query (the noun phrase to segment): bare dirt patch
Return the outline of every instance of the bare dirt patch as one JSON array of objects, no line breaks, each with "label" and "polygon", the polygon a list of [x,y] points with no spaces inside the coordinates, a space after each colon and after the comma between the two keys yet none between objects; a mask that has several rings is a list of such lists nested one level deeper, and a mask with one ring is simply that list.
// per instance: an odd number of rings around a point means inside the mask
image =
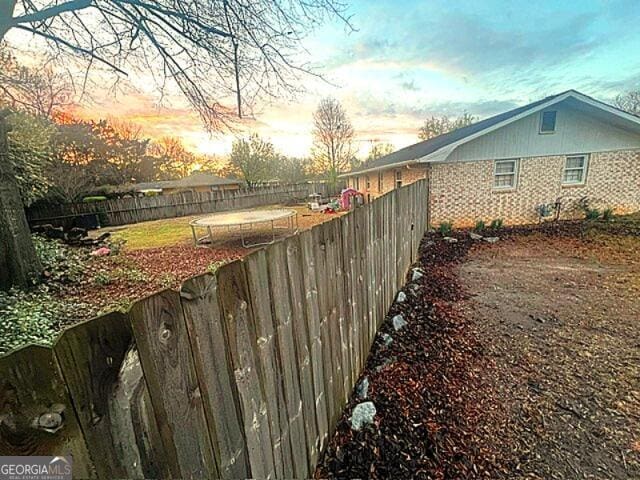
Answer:
[{"label": "bare dirt patch", "polygon": [[638,287],[640,276],[640,241],[636,238],[598,236],[586,239],[556,238],[543,235],[532,235],[525,237],[516,237],[489,248],[474,249],[460,269],[461,281],[472,297],[464,304],[476,328],[484,351],[493,361],[486,379],[492,391],[496,392],[506,410],[508,422],[495,431],[505,450],[504,457],[513,456],[506,466],[511,476],[518,478],[640,478],[640,327],[640,303]]},{"label": "bare dirt patch", "polygon": [[[406,285],[407,302],[393,304],[375,341],[362,376],[370,381],[366,400],[373,401],[377,411],[373,424],[357,432],[351,428],[350,419],[354,406],[366,399],[354,392],[315,473],[316,478],[397,478],[640,479],[640,239],[632,232],[617,227],[612,234],[575,224],[552,226],[540,233],[526,229],[502,232],[499,243],[472,242],[466,233],[457,233],[458,243],[447,243],[437,235],[428,236],[422,244],[419,266],[427,275]],[[408,325],[395,332],[390,318],[401,313]],[[383,334],[393,338],[388,344]]]}]

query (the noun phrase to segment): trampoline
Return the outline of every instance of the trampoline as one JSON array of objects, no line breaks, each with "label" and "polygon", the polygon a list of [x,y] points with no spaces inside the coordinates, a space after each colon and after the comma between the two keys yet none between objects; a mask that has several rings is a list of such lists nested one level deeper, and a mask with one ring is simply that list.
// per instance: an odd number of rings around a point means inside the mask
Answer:
[{"label": "trampoline", "polygon": [[[199,218],[190,222],[194,242],[197,247],[206,243],[212,244],[214,240],[214,229],[226,229],[229,233],[235,229],[240,232],[243,247],[247,248],[274,243],[277,230],[289,230],[294,234],[298,229],[297,211],[290,209],[269,209],[265,210],[254,210],[223,212],[214,214]],[[247,243],[245,234],[254,230],[256,225],[271,225],[271,240],[265,242]],[[198,230],[203,230],[207,233],[200,237],[198,235]]]}]

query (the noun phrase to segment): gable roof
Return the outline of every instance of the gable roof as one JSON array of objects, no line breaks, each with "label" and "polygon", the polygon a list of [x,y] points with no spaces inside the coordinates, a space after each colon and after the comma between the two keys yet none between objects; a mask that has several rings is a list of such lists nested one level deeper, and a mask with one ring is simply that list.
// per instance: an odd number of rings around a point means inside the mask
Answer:
[{"label": "gable roof", "polygon": [[429,161],[428,156],[435,156],[436,152],[446,151],[446,155],[457,146],[520,119],[530,114],[544,109],[571,97],[640,125],[640,117],[628,113],[574,90],[569,90],[508,111],[424,141],[409,146],[382,157],[348,173],[341,175],[341,177],[347,177],[355,173],[363,173],[393,166],[400,166],[412,163],[425,162]]},{"label": "gable roof", "polygon": [[196,172],[182,179],[164,181],[140,183],[133,185],[135,190],[159,189],[176,188],[192,188],[204,186],[240,185],[241,181],[238,180],[228,179],[205,173]]}]

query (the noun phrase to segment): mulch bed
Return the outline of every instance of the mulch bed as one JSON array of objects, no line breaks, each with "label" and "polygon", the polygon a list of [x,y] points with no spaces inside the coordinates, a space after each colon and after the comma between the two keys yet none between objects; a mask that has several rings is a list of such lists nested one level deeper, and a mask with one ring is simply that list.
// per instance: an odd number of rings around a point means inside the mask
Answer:
[{"label": "mulch bed", "polygon": [[[476,442],[476,432],[482,416],[494,411],[489,397],[479,398],[471,392],[482,390],[482,378],[479,374],[483,360],[471,326],[456,304],[465,295],[451,267],[464,258],[472,242],[460,235],[457,243],[444,242],[436,235],[426,237],[420,248],[420,260],[413,266],[424,270],[423,277],[406,285],[403,290],[408,295],[405,302],[393,304],[373,346],[361,379],[367,377],[370,383],[368,398],[376,407],[375,425],[356,431],[352,430],[349,420],[353,407],[363,400],[353,395],[337,426],[335,434],[315,472],[315,478],[464,478],[485,476],[489,479],[497,468],[491,460],[497,455],[491,444]],[[390,319],[399,313],[409,323],[396,333]],[[389,346],[385,346],[381,333],[391,335],[394,339]]]}]

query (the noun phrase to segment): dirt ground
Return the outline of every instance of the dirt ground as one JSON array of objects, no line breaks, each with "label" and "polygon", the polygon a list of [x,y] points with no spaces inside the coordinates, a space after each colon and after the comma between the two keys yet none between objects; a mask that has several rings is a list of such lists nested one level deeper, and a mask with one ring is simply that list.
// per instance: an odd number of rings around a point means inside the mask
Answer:
[{"label": "dirt ground", "polygon": [[[501,233],[497,244],[471,240],[467,232],[456,232],[457,242],[448,243],[435,233],[423,240],[418,267],[426,276],[406,284],[407,302],[393,304],[373,346],[362,377],[370,383],[366,399],[354,392],[315,474],[317,478],[418,478],[433,479],[474,478],[543,479],[640,479],[640,235],[620,223],[609,234],[597,229],[588,233],[579,225],[556,228],[543,233],[514,230]],[[365,400],[373,401],[377,412],[373,424],[359,431],[351,429],[350,419],[354,406]],[[396,332],[389,319],[400,313],[408,325]]]},{"label": "dirt ground", "polygon": [[527,478],[619,478],[640,479],[640,287],[640,242],[635,239],[602,237],[589,242],[572,239],[533,235],[504,241],[489,248],[472,249],[467,260],[460,268],[460,279],[471,295],[464,306],[475,327],[484,353],[492,359],[489,384],[506,409],[507,423],[495,431],[497,435],[512,437],[503,447],[511,450],[512,459],[508,466],[511,476]]}]

